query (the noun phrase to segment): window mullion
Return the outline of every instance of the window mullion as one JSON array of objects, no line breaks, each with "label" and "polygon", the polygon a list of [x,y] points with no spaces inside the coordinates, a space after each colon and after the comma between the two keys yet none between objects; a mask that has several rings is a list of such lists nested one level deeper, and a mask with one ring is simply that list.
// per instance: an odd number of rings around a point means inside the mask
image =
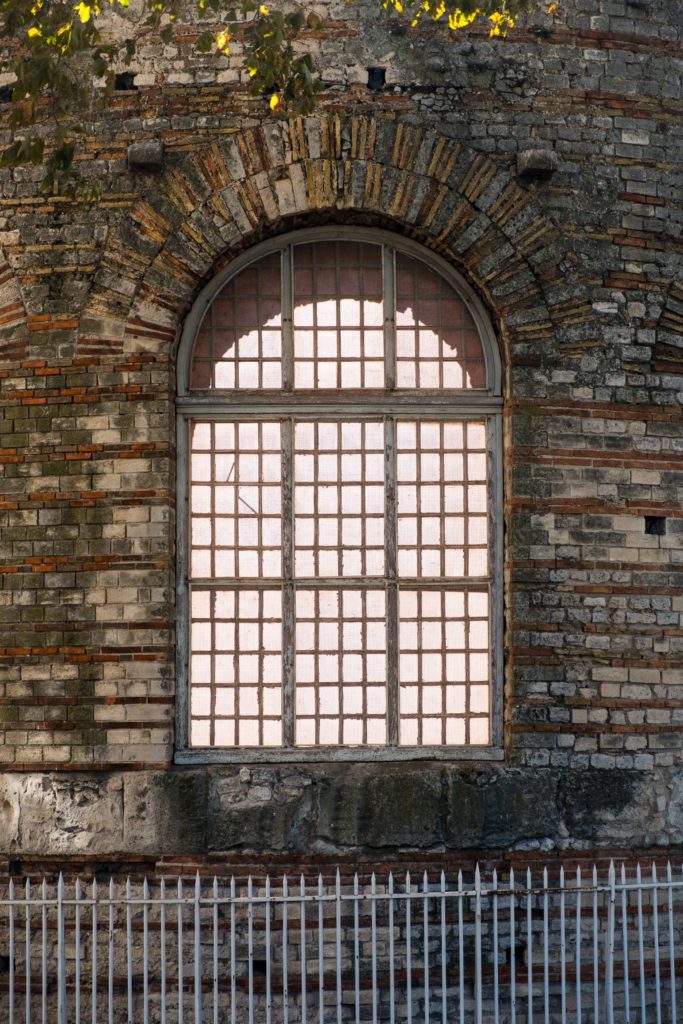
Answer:
[{"label": "window mullion", "polygon": [[395,419],[388,416],[385,420],[385,569],[387,580],[386,603],[386,624],[387,628],[386,647],[387,689],[387,741],[389,746],[397,746],[399,738],[399,690],[398,667],[399,663],[397,562],[396,477],[395,442]]},{"label": "window mullion", "polygon": [[383,278],[384,292],[383,296],[384,310],[384,337],[385,359],[385,386],[388,391],[394,391],[396,384],[396,351],[395,328],[395,267],[394,250],[385,245],[383,249]]},{"label": "window mullion", "polygon": [[[386,607],[387,726],[387,742],[390,747],[397,746],[399,741],[399,663],[398,616],[396,494],[395,418],[389,415],[385,420],[385,568],[387,580]],[[396,385],[395,282],[395,253],[392,247],[383,245],[383,256],[384,348],[385,352],[385,384],[387,392],[392,392]]]},{"label": "window mullion", "polygon": [[[293,418],[287,417],[282,420],[282,557],[283,561],[282,610],[282,691],[283,747],[292,747],[294,743],[295,600],[293,577],[294,544],[293,503],[294,472],[293,457]],[[281,256],[282,346],[283,391],[290,392],[294,389],[293,303],[292,246],[284,246]]]},{"label": "window mullion", "polygon": [[283,421],[282,428],[282,547],[283,569],[282,600],[282,688],[283,746],[289,747],[294,745],[294,711],[295,623],[293,565],[294,550],[293,531],[293,420],[290,418]]},{"label": "window mullion", "polygon": [[294,385],[293,305],[293,285],[292,262],[293,248],[287,245],[282,251],[281,262],[281,292],[282,314],[282,375],[283,391],[292,392]]},{"label": "window mullion", "polygon": [[503,742],[503,694],[502,690],[503,658],[502,636],[503,632],[503,587],[494,583],[503,579],[503,533],[504,525],[502,501],[502,467],[499,454],[502,449],[502,417],[493,415],[486,420],[488,460],[487,472],[488,482],[489,513],[488,520],[489,530],[488,545],[489,555],[488,576],[489,612],[490,692],[491,743],[500,747]]}]

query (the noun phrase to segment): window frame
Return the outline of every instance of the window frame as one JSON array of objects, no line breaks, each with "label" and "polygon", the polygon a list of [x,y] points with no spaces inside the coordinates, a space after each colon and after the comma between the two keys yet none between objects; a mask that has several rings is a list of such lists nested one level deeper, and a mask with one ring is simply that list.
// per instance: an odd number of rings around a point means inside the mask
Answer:
[{"label": "window frame", "polygon": [[[408,238],[380,229],[332,225],[323,227],[305,228],[279,235],[251,247],[226,266],[202,289],[185,321],[177,353],[176,425],[177,429],[176,602],[176,690],[175,761],[182,764],[223,763],[355,762],[503,760],[503,559],[502,370],[499,347],[493,327],[481,301],[460,275],[441,257]],[[437,419],[486,420],[488,451],[491,673],[490,744],[486,746],[280,747],[192,748],[189,743],[189,427],[193,420],[231,421],[240,416],[264,419],[266,402],[269,418],[291,417],[335,420],[344,416],[365,419],[416,415],[423,418],[426,410],[433,408]],[[194,344],[205,315],[220,290],[236,274],[273,252],[284,250],[283,281],[290,268],[289,252],[295,244],[347,240],[383,245],[385,276],[389,265],[386,253],[401,252],[422,262],[447,281],[465,303],[478,329],[484,353],[487,387],[416,396],[406,389],[382,396],[354,391],[348,398],[340,391],[301,392],[220,390],[190,391],[189,380]],[[393,346],[393,312],[385,321],[385,338]],[[283,330],[291,330],[291,321],[283,304]]]}]

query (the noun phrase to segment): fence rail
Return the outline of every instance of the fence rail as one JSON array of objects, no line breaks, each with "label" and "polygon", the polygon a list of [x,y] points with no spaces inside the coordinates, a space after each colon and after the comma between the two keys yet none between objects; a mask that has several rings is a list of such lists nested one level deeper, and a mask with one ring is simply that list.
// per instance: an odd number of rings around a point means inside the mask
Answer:
[{"label": "fence rail", "polygon": [[602,878],[596,869],[549,876],[549,872],[483,876],[477,867],[472,877],[372,875],[367,881],[337,871],[335,878],[189,879],[97,883],[10,881],[6,897],[0,897],[0,1021],[4,1024],[264,1024],[614,1024],[676,1024],[683,971],[683,873],[665,868],[613,866]]}]

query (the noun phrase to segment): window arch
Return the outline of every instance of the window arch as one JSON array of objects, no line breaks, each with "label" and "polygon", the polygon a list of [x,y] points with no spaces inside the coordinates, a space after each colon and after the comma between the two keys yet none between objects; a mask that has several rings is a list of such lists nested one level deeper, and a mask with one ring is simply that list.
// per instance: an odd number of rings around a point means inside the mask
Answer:
[{"label": "window arch", "polygon": [[178,355],[178,603],[179,759],[285,759],[498,756],[501,743],[501,366],[494,334],[478,298],[444,261],[413,243],[383,231],[334,226],[291,233],[255,247],[233,263],[203,290],[187,320]]}]

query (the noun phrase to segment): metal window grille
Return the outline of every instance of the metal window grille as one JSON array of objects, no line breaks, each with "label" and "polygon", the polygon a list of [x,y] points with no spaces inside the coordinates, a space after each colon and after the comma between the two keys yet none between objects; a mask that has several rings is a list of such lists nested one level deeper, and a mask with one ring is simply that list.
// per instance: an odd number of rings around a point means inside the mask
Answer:
[{"label": "metal window grille", "polygon": [[386,234],[336,231],[335,236],[305,232],[256,253],[211,287],[189,319],[179,357],[180,470],[179,677],[187,682],[181,713],[181,748],[297,755],[327,751],[417,756],[424,750],[479,753],[500,748],[501,511],[500,506],[500,377],[494,342],[477,302],[430,256],[430,264]]},{"label": "metal window grille", "polygon": [[676,1024],[681,1000],[683,921],[683,874],[671,864],[614,868],[522,871],[501,875],[417,875],[360,876],[340,870],[332,877],[203,878],[107,883],[72,881],[11,883],[0,899],[0,1020],[9,1024],[95,1024],[121,1022],[148,1024],[256,1024],[452,1024]]}]

